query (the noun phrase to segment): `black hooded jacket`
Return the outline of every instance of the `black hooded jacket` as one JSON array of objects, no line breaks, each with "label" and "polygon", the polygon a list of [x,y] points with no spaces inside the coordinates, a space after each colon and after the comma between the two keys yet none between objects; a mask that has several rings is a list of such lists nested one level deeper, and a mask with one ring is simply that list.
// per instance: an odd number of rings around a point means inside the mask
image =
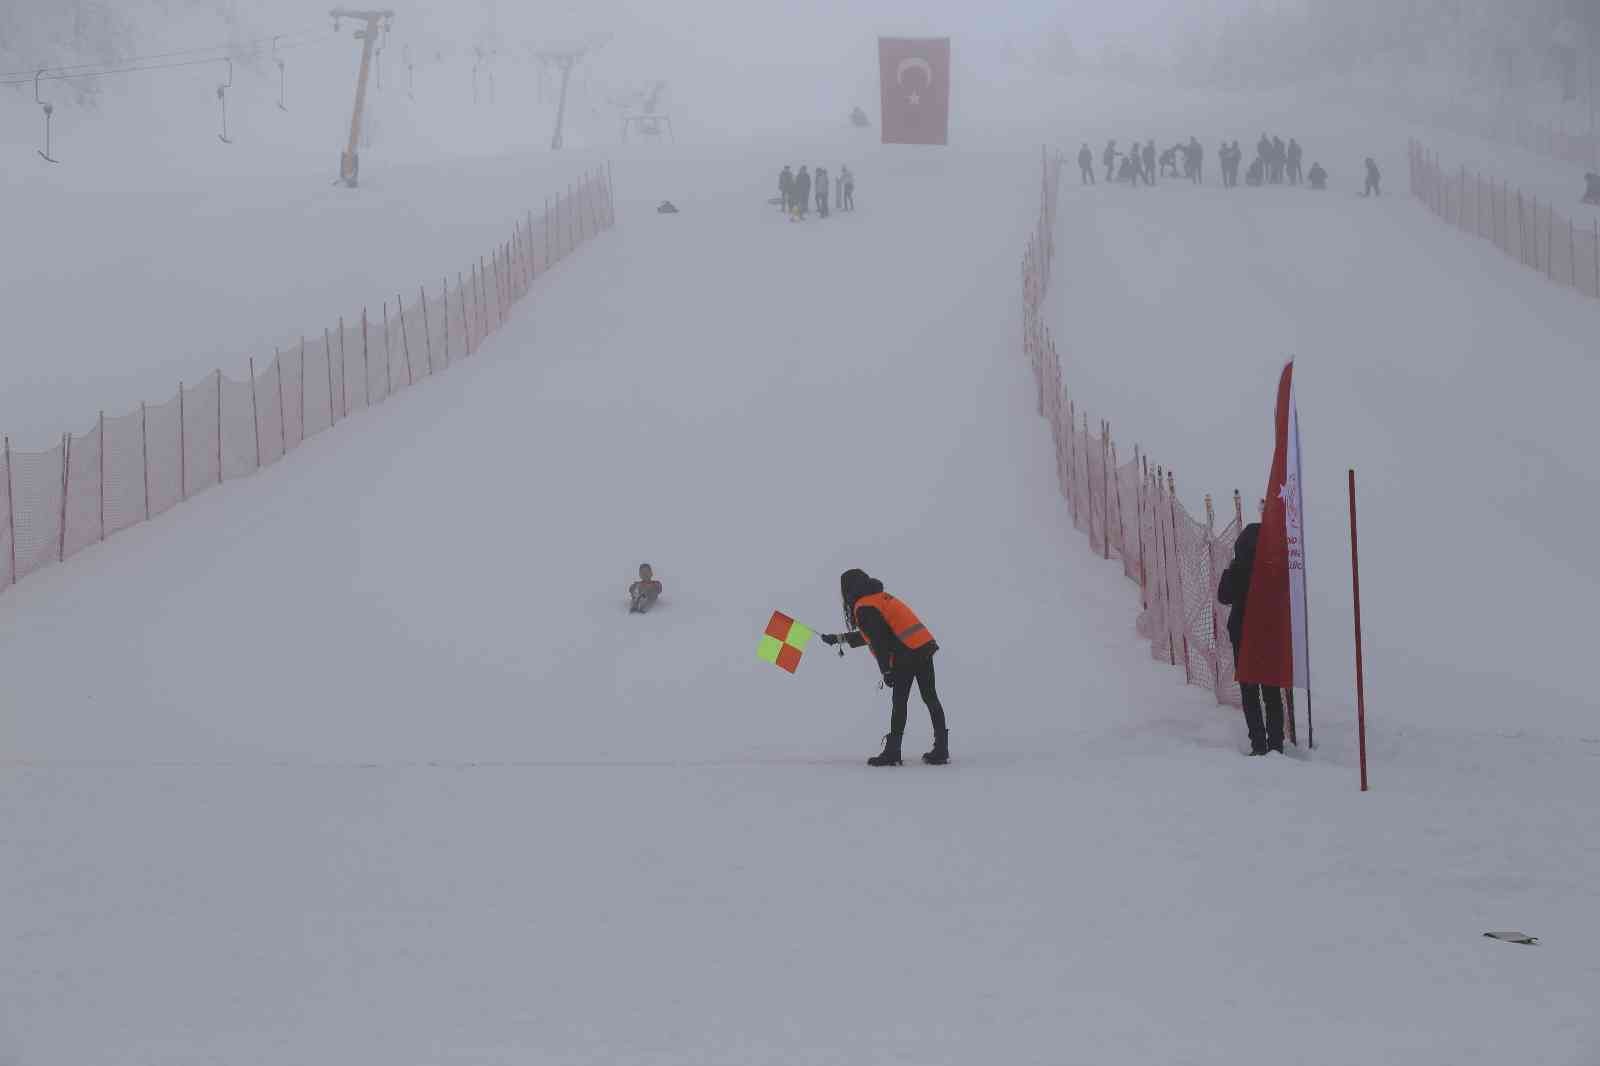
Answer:
[{"label": "black hooded jacket", "polygon": [[841,574],[841,595],[847,612],[859,627],[841,635],[841,640],[853,648],[870,646],[882,674],[892,673],[916,657],[930,656],[938,650],[937,641],[931,641],[914,650],[907,648],[896,635],[880,611],[870,606],[856,610],[856,603],[862,597],[884,592],[883,583],[857,568]]},{"label": "black hooded jacket", "polygon": [[1259,522],[1245,526],[1235,543],[1233,560],[1222,574],[1217,594],[1218,602],[1231,607],[1227,629],[1236,657],[1242,638],[1250,580],[1260,528]]}]

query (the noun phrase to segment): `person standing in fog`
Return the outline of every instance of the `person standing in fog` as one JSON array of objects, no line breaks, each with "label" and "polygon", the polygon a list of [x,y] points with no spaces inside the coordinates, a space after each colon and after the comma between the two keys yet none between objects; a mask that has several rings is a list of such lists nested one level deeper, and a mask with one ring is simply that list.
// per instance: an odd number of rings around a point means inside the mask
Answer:
[{"label": "person standing in fog", "polygon": [[[1231,607],[1227,628],[1236,664],[1243,635],[1250,582],[1260,530],[1259,522],[1244,527],[1235,543],[1233,559],[1222,575],[1217,592],[1218,602]],[[1240,689],[1252,756],[1261,756],[1273,752],[1282,753],[1284,741],[1284,709],[1281,690],[1276,687],[1240,682]]]}]

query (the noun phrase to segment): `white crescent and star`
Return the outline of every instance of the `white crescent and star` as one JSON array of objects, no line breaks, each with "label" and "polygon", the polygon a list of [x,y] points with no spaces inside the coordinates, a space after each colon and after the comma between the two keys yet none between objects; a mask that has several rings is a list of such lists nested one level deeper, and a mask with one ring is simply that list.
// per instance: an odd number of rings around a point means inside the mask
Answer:
[{"label": "white crescent and star", "polygon": [[[931,64],[925,59],[918,57],[910,57],[901,60],[896,69],[896,83],[903,86],[905,73],[912,70],[921,70],[923,74],[926,84],[925,88],[931,88],[934,82],[934,73]],[[913,90],[908,96],[908,102],[915,106],[920,103],[921,96],[919,92]]]}]

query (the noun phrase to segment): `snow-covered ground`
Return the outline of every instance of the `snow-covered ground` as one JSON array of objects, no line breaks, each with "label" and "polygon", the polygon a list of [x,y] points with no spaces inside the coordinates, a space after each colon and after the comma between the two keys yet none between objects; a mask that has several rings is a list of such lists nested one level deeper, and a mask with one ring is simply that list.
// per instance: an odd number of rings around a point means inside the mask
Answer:
[{"label": "snow-covered ground", "polygon": [[[1307,123],[1344,161],[1326,198],[1290,190],[1064,189],[1055,302],[1075,396],[1178,470],[1183,495],[1259,488],[1269,455],[1271,374],[1294,351],[1314,490],[1320,752],[1246,761],[1237,717],[1150,660],[1134,633],[1135,593],[1070,530],[1019,340],[1017,263],[1035,210],[1039,139],[1206,133],[1228,101],[1156,100],[1086,85],[1046,100],[1055,119],[986,127],[948,151],[883,150],[840,132],[778,149],[758,140],[617,152],[618,227],[560,266],[472,361],[318,437],[257,477],[224,485],[0,596],[0,945],[0,1063],[717,1063],[1216,1062],[1592,1063],[1600,1053],[1596,739],[1579,640],[1596,573],[1572,530],[1592,523],[1590,303],[1440,224],[1403,195],[1404,137]],[[192,343],[209,362],[450,267],[567,179],[543,153],[413,163],[350,198],[262,180],[216,190],[204,224],[173,211],[127,222],[125,269],[56,251],[55,283],[5,288],[9,321],[69,283],[100,301],[170,274],[174,304],[214,301]],[[934,628],[956,765],[867,771],[887,710],[868,661],[814,647],[794,678],[755,661],[754,643],[771,609],[837,629],[837,572],[856,564],[883,576]],[[44,433],[174,376],[191,347],[124,330],[119,372],[87,357],[46,387],[37,368],[8,372],[1,423]],[[1362,470],[1375,792],[1354,791],[1339,490],[1345,464]],[[784,161],[854,168],[860,212],[795,226],[765,204]],[[207,240],[264,249],[238,270],[290,280],[253,295],[193,268]],[[667,585],[656,612],[630,618],[621,591],[644,559]],[[1360,154],[1383,151],[1393,194],[1376,204],[1351,195]],[[1530,949],[1481,938],[1520,927],[1544,940]],[[920,753],[927,721],[914,700],[908,749]],[[1280,105],[1239,114],[1241,142]],[[989,89],[985,102],[1040,97],[1021,85]]]}]

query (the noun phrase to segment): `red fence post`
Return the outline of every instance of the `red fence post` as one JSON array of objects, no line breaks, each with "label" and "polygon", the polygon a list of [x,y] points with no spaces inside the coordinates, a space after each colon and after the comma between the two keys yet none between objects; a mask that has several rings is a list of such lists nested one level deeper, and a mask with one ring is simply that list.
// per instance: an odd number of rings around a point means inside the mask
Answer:
[{"label": "red fence post", "polygon": [[180,381],[178,392],[180,420],[180,499],[187,500],[186,473],[187,468],[186,441],[186,419],[183,383]]},{"label": "red fence post", "polygon": [[324,331],[325,351],[325,367],[327,374],[329,409],[330,413],[330,428],[335,421],[336,409],[334,405],[331,348],[331,343],[326,326]]},{"label": "red fence post", "polygon": [[105,456],[106,448],[105,419],[103,409],[99,414],[99,505],[100,539],[102,543],[106,537],[105,506]]},{"label": "red fence post", "polygon": [[9,544],[9,573],[10,579],[8,583],[14,585],[17,579],[15,525],[15,494],[12,473],[11,452],[8,435],[4,440],[4,455],[6,471],[7,497],[8,510],[7,517]]},{"label": "red fence post", "polygon": [[397,292],[397,311],[401,326],[403,355],[405,360],[407,372],[407,379],[406,383],[408,388],[414,384],[415,376],[412,367],[412,362],[409,350],[409,340],[405,320],[402,297]]},{"label": "red fence post", "polygon": [[[366,406],[370,409],[372,405],[372,399],[370,395],[370,385],[371,381],[370,366],[368,318],[368,309],[364,307],[362,313],[362,349],[365,384],[364,391]],[[393,392],[392,367],[388,346],[387,304],[385,300],[382,307],[384,333],[386,384],[386,397]]]},{"label": "red fence post", "polygon": [[1172,542],[1175,578],[1177,584],[1178,622],[1181,628],[1181,637],[1184,659],[1186,683],[1193,683],[1189,655],[1187,617],[1182,580],[1182,560],[1176,522],[1176,509],[1175,480],[1170,470],[1167,475],[1169,508],[1172,524]]},{"label": "red fence post", "polygon": [[217,481],[219,485],[223,482],[223,464],[222,460],[223,448],[222,389],[222,376],[220,366],[215,372],[217,395],[217,438],[216,459]]},{"label": "red fence post", "polygon": [[1359,560],[1355,471],[1350,469],[1348,475],[1349,503],[1352,558],[1352,571],[1355,653],[1358,711],[1358,742],[1360,773],[1360,788],[1362,792],[1368,791],[1368,779],[1365,722],[1364,687],[1364,674],[1359,576]]},{"label": "red fence post", "polygon": [[64,454],[61,481],[60,523],[58,533],[58,562],[64,561],[64,549],[66,537],[68,512],[67,501],[70,478],[70,456],[72,436],[69,432],[63,436]]},{"label": "red fence post", "polygon": [[[339,320],[340,348],[340,388],[343,411],[343,417],[348,418],[350,412],[348,388],[348,362],[345,350],[345,327],[342,315]],[[364,307],[363,312],[363,322],[366,314]],[[365,336],[365,328],[362,335]]]},{"label": "red fence post", "polygon": [[288,448],[286,424],[286,411],[284,403],[282,376],[282,361],[281,352],[275,348],[274,358],[276,386],[279,402],[278,410],[280,418],[280,458],[287,453]]},{"label": "red fence post", "polygon": [[419,300],[424,324],[425,340],[425,352],[428,364],[429,373],[430,377],[436,372],[432,360],[431,337],[431,327],[427,307],[427,300],[424,288],[419,285]]},{"label": "red fence post", "polygon": [[[259,416],[258,401],[256,389],[256,378],[253,361],[253,357],[249,357],[248,365],[251,383],[253,423],[257,466],[258,471],[262,464],[259,427]],[[221,398],[219,390],[219,412]]]},{"label": "red fence post", "polygon": [[144,520],[148,521],[150,517],[150,499],[148,449],[147,420],[147,412],[146,405],[142,400],[140,405],[141,423],[141,463],[143,475],[144,503]]}]

